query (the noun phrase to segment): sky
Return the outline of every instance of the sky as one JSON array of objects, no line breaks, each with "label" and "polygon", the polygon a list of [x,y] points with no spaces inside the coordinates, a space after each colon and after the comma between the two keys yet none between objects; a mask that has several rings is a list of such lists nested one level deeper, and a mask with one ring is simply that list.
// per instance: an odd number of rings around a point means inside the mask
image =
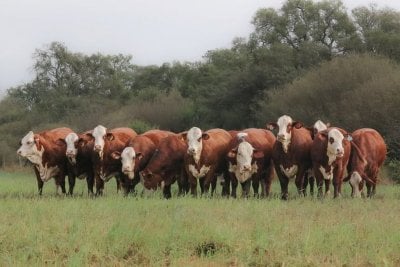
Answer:
[{"label": "sky", "polygon": [[[175,61],[199,61],[208,50],[220,48],[229,48],[234,37],[247,37],[252,31],[251,19],[257,10],[265,7],[280,8],[285,1],[277,0],[0,0],[0,96],[7,89],[30,81],[33,76],[32,66],[33,62],[32,56],[36,49],[43,49],[53,41],[61,42],[72,52],[114,54],[128,54],[133,56],[133,63],[140,65],[158,64]],[[364,0],[343,0],[344,5],[350,10],[355,7],[369,5],[372,1]],[[384,0],[374,0],[378,7],[389,7],[400,10],[400,1]]]}]

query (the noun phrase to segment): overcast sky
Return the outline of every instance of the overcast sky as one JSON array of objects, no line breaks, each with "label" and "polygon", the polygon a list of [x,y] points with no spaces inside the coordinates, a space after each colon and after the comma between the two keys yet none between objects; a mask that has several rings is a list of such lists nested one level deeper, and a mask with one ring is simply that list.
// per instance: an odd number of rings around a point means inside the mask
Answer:
[{"label": "overcast sky", "polygon": [[[257,9],[264,7],[280,8],[285,1],[277,0],[0,0],[0,92],[10,87],[29,81],[33,75],[31,68],[33,63],[32,56],[36,48],[44,48],[46,44],[56,41],[64,43],[70,51],[89,54],[93,53],[116,54],[120,53],[133,55],[133,63],[141,65],[159,64],[176,60],[181,61],[194,61],[201,60],[206,51],[218,48],[229,48],[234,37],[246,37],[253,29],[250,22]],[[365,6],[370,4],[370,0],[344,0],[345,5],[349,10],[360,5]],[[400,1],[380,0],[375,0],[379,7],[387,6],[400,10]]]}]

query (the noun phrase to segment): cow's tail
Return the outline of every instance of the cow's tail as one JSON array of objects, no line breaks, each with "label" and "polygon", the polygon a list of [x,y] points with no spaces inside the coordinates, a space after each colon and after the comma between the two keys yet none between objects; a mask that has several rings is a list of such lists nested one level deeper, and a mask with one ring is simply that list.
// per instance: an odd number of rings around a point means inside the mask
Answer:
[{"label": "cow's tail", "polygon": [[[352,154],[357,156],[364,164],[364,166],[367,166],[367,162],[364,155],[358,145],[357,145],[353,140],[349,142],[351,143]],[[371,183],[375,185],[377,183],[371,179],[362,171],[362,173],[360,173],[360,176],[367,182]],[[345,182],[349,181],[351,177],[351,173],[350,172],[344,180]],[[364,168],[365,170],[365,167]]]}]

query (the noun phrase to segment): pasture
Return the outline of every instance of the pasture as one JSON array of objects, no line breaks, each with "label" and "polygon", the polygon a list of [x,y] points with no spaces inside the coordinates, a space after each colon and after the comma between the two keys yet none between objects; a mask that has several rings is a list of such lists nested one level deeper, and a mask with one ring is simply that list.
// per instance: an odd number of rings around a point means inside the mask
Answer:
[{"label": "pasture", "polygon": [[[108,266],[142,265],[147,266],[355,266],[400,266],[400,186],[379,185],[375,199],[351,199],[348,183],[344,187],[344,195],[342,199],[292,198],[286,202],[278,199],[279,185],[275,180],[272,190],[275,195],[268,199],[223,199],[217,196],[212,199],[186,197],[163,200],[160,193],[147,197],[117,195],[114,179],[107,183],[104,196],[94,199],[86,196],[86,181],[77,181],[74,197],[56,196],[53,180],[45,184],[42,198],[38,196],[33,172],[21,173],[0,172],[0,266],[38,265],[77,266],[83,265]],[[295,196],[295,187],[292,180],[289,185],[290,196]]]}]

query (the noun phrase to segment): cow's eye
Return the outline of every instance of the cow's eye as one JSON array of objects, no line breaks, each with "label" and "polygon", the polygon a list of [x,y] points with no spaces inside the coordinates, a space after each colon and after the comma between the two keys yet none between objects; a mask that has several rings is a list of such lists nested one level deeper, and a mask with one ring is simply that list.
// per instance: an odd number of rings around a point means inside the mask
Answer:
[{"label": "cow's eye", "polygon": [[200,139],[199,137],[197,141],[200,142],[201,140],[201,136]]},{"label": "cow's eye", "polygon": [[27,145],[31,145],[32,143],[32,141],[27,141]]},{"label": "cow's eye", "polygon": [[329,141],[332,145],[334,143],[334,139],[331,137],[330,139],[329,137]]}]

